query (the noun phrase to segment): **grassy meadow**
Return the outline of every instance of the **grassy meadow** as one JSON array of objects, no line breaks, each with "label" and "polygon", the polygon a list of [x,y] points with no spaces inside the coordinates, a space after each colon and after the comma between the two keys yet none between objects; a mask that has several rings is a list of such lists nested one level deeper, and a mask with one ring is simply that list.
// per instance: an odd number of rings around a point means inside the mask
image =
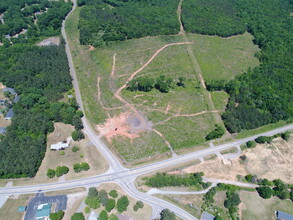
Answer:
[{"label": "grassy meadow", "polygon": [[[148,61],[157,50],[169,43],[191,41],[195,43],[190,45],[175,45],[167,47],[158,54],[149,65],[134,77],[141,77],[146,76],[154,79],[161,75],[174,79],[174,84],[169,93],[162,93],[155,89],[147,93],[138,91],[133,92],[123,89],[120,95],[153,123],[153,128],[160,132],[176,151],[204,144],[206,135],[215,128],[213,113],[207,111],[215,110],[224,111],[228,96],[225,92],[211,92],[214,109],[210,109],[207,91],[201,87],[194,65],[194,58],[190,57],[190,47],[202,71],[205,80],[218,79],[231,79],[244,72],[250,67],[258,66],[258,62],[254,55],[259,49],[252,42],[252,36],[248,33],[230,38],[224,38],[194,34],[188,34],[187,38],[180,35],[150,37],[110,43],[109,45],[89,50],[91,46],[81,46],[78,41],[79,35],[78,28],[78,16],[80,8],[77,8],[66,23],[66,29],[80,88],[86,115],[93,125],[105,123],[106,118],[116,116],[128,109],[114,96],[114,92],[124,85],[132,74]],[[153,132],[144,132],[137,138],[132,140],[122,137],[115,137],[112,142],[108,144],[128,162],[133,162],[138,160],[156,156],[169,151],[165,142],[160,136]],[[176,85],[180,76],[186,77],[185,87],[180,87]],[[114,53],[116,62],[113,77],[111,75]]]}]

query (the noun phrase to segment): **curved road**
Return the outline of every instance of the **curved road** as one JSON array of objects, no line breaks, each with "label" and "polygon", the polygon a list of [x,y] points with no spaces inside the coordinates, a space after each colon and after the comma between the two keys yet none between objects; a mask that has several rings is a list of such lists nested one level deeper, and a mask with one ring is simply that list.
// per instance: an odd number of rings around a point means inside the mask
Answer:
[{"label": "curved road", "polygon": [[[96,186],[102,183],[109,182],[114,182],[120,185],[124,191],[134,198],[142,201],[152,206],[153,210],[152,218],[158,217],[160,210],[167,208],[171,210],[179,217],[183,219],[196,219],[195,217],[182,209],[166,201],[157,198],[145,193],[143,193],[137,190],[134,184],[135,178],[141,175],[167,167],[172,166],[199,158],[207,155],[216,153],[242,144],[259,136],[269,136],[289,130],[293,130],[293,124],[288,125],[268,132],[232,142],[180,156],[178,156],[162,161],[130,169],[123,167],[119,161],[106,146],[102,143],[100,139],[84,117],[83,119],[84,127],[84,131],[88,136],[91,141],[104,156],[109,163],[109,170],[104,174],[81,179],[62,182],[24,186],[0,188],[0,195],[3,196],[18,194],[22,194],[35,193],[42,189],[43,192],[61,190],[79,187],[87,187]],[[74,0],[74,5],[72,10],[63,22],[62,29],[62,34],[66,42],[66,50],[74,87],[77,101],[81,109],[83,110],[82,101],[71,54],[65,30],[65,22],[69,16],[76,7],[76,0]]]}]

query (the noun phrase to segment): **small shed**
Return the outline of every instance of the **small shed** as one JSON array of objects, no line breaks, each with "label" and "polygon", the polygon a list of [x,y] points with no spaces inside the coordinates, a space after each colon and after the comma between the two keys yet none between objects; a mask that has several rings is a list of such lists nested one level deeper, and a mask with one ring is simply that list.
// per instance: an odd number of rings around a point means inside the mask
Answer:
[{"label": "small shed", "polygon": [[18,208],[18,212],[25,212],[27,208],[27,206],[19,206]]},{"label": "small shed", "polygon": [[56,144],[52,144],[51,146],[51,150],[62,150],[69,147],[69,143],[65,142],[66,143],[60,142]]},{"label": "small shed", "polygon": [[293,220],[293,215],[280,211],[276,210],[278,211],[275,211],[275,212],[277,219],[278,220]]},{"label": "small shed", "polygon": [[7,120],[11,120],[13,118],[14,114],[12,107],[11,110],[10,108],[6,114],[5,119]]}]

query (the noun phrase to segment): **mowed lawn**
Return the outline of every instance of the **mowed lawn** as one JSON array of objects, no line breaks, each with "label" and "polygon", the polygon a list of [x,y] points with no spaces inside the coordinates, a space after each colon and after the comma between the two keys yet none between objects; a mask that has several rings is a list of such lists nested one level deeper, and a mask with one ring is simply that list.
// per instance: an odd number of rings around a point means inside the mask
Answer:
[{"label": "mowed lawn", "polygon": [[[186,45],[173,45],[162,50],[145,69],[138,73],[135,77],[145,77],[156,78],[161,75],[174,79],[174,84],[169,93],[161,93],[155,89],[150,92],[131,92],[125,89],[121,91],[121,96],[131,104],[153,123],[153,128],[158,130],[171,145],[176,150],[203,144],[208,133],[214,129],[215,123],[211,112],[190,117],[187,115],[210,111],[207,102],[205,92],[201,87]],[[104,123],[108,116],[112,117],[128,110],[114,95],[115,91],[125,84],[131,75],[148,61],[156,51],[167,44],[187,41],[181,36],[166,36],[148,37],[120,42],[114,42],[102,47],[91,50],[89,46],[79,45],[78,18],[79,9],[68,19],[66,27],[81,92],[86,115],[93,125]],[[244,72],[250,67],[258,66],[258,62],[254,55],[259,49],[252,42],[252,36],[247,33],[243,35],[227,38],[214,37],[194,34],[188,34],[188,41],[194,42],[191,47],[202,70],[205,80],[216,79],[231,79]],[[109,145],[128,162],[153,157],[168,151],[165,141],[154,132],[146,132],[139,137],[133,140],[122,137],[116,137]],[[219,92],[211,94],[215,105],[215,110],[223,111],[227,101],[227,94]],[[180,76],[186,77],[185,88],[176,85]],[[111,74],[115,54],[115,70],[112,79]]]},{"label": "mowed lawn", "polygon": [[263,199],[255,192],[249,192],[241,191],[240,196],[240,198],[242,202],[241,206],[240,204],[241,219],[246,220],[257,219],[268,220],[272,220],[276,219],[275,214],[274,216],[274,211],[277,210],[289,213],[289,214],[293,215],[293,205],[292,201],[288,200],[280,200],[279,198],[273,197],[269,199]]}]

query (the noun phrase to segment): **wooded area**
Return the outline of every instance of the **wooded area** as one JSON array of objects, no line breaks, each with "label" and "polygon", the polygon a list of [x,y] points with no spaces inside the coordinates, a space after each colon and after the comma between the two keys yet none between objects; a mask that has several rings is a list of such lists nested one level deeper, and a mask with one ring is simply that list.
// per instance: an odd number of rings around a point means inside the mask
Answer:
[{"label": "wooded area", "polygon": [[[77,111],[77,104],[73,98],[69,104],[58,102],[58,100],[63,97],[63,93],[72,88],[71,79],[63,40],[60,46],[55,46],[41,47],[35,46],[36,41],[54,33],[60,35],[61,24],[62,20],[70,10],[71,4],[63,1],[55,2],[44,0],[26,1],[0,1],[0,10],[4,11],[4,24],[0,23],[0,34],[3,41],[3,35],[16,33],[20,30],[10,29],[17,27],[16,23],[20,22],[22,27],[29,27],[27,33],[14,38],[5,38],[4,44],[0,49],[0,81],[5,85],[15,89],[21,100],[13,105],[14,115],[11,126],[7,127],[7,132],[0,143],[0,178],[33,177],[38,170],[46,151],[46,147],[47,133],[54,131],[53,121],[73,124],[80,128],[80,118],[81,114]],[[29,18],[31,14],[28,9],[32,4],[36,4],[32,10],[31,13],[44,10],[44,8],[49,7],[47,11],[42,14],[38,18],[41,25],[34,26]],[[25,10],[21,10],[24,6],[24,2],[26,2]]]},{"label": "wooded area", "polygon": [[177,34],[180,29],[180,27],[176,12],[180,0],[152,0],[142,1],[136,0],[132,1],[118,0],[101,0],[97,1],[78,1],[79,5],[84,5],[80,12],[79,31],[80,29],[80,44],[89,44],[95,46],[100,46],[112,41],[118,41],[149,36]]},{"label": "wooded area", "polygon": [[[293,70],[292,43],[293,34],[290,13],[293,9],[292,1],[286,0],[273,0],[257,1],[253,0],[241,1],[226,0],[210,1],[197,0],[195,1],[184,1],[183,6],[183,13],[182,17],[184,25],[187,31],[223,36],[229,36],[240,33],[246,30],[254,36],[254,43],[260,47],[262,51],[255,55],[262,62],[260,66],[248,71],[230,82],[220,81],[207,82],[207,88],[211,91],[224,89],[230,96],[226,111],[222,117],[229,132],[238,132],[243,129],[252,129],[270,123],[274,123],[280,120],[292,120],[293,112],[292,95],[293,93],[292,68]],[[242,24],[246,24],[244,30]]]}]

